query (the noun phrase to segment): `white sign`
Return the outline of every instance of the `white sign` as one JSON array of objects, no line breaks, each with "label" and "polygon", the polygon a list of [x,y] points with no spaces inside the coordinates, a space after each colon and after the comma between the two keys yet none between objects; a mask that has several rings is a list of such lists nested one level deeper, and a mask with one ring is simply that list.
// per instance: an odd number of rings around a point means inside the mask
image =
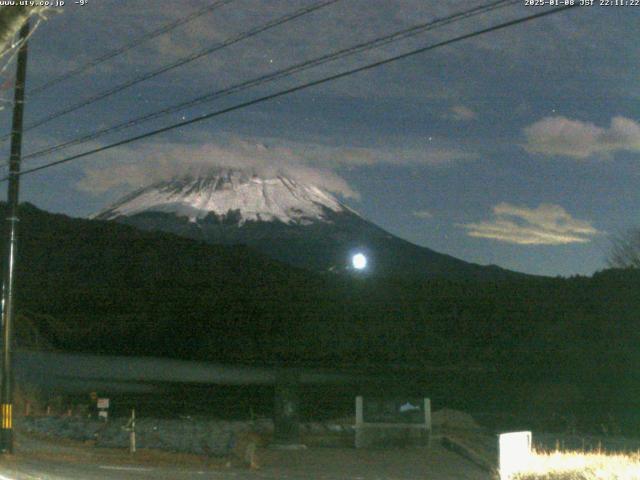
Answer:
[{"label": "white sign", "polygon": [[409,402],[407,402],[399,407],[399,411],[402,413],[409,411],[419,411],[420,407],[416,405],[414,405]]},{"label": "white sign", "polygon": [[501,480],[510,480],[515,473],[526,469],[531,459],[531,441],[532,435],[530,431],[517,432],[507,433],[499,435],[499,471]]},{"label": "white sign", "polygon": [[108,409],[109,407],[109,399],[107,398],[98,398],[97,403],[97,408],[100,409]]}]

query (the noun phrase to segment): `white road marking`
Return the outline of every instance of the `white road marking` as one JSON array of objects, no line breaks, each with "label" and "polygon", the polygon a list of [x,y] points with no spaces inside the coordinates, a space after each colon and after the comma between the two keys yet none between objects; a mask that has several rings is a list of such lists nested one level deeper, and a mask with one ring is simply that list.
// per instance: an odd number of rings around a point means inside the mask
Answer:
[{"label": "white road marking", "polygon": [[[22,478],[29,480],[43,480],[43,478],[39,476],[35,476],[21,472],[23,476]],[[2,474],[0,474],[0,480],[17,480],[17,478],[15,477],[8,477]]]},{"label": "white road marking", "polygon": [[102,466],[102,465],[98,467],[101,469],[111,470],[126,471],[151,471],[155,470],[153,468],[139,467],[116,466]]}]

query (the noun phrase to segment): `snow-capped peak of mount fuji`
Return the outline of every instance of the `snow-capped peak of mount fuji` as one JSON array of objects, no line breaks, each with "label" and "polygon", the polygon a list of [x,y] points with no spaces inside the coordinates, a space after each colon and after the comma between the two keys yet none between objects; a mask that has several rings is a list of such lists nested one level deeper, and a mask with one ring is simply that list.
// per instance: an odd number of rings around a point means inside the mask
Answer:
[{"label": "snow-capped peak of mount fuji", "polygon": [[126,196],[94,217],[98,219],[108,220],[123,216],[131,216],[146,212],[160,212],[171,213],[197,221],[212,213],[222,218],[232,215],[241,225],[248,221],[278,221],[288,224],[306,224],[318,221],[327,221],[326,212],[338,212],[351,211],[328,192],[314,185],[304,184],[284,175],[262,177],[243,170],[229,169],[215,169],[204,175],[187,175],[156,183],[138,190]]}]

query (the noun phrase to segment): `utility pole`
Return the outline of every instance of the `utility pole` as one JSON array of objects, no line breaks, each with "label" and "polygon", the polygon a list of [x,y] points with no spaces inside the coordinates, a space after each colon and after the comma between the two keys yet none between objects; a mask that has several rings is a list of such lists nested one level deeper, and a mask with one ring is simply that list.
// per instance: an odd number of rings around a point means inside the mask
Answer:
[{"label": "utility pole", "polygon": [[13,326],[14,313],[13,292],[15,272],[15,261],[17,245],[17,238],[19,191],[24,101],[27,59],[27,39],[29,35],[30,26],[28,19],[21,29],[19,35],[21,44],[18,54],[16,80],[14,90],[14,106],[12,124],[11,150],[9,165],[7,209],[6,255],[4,261],[4,270],[2,294],[2,355],[0,395],[1,418],[0,439],[0,453],[13,453],[13,381],[12,360]]}]

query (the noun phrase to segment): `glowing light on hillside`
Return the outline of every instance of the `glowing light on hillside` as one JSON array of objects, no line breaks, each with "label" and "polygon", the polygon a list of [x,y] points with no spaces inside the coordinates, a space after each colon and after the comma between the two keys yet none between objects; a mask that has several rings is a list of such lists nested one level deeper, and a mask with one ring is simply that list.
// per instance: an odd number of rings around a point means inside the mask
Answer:
[{"label": "glowing light on hillside", "polygon": [[357,270],[362,270],[366,268],[367,264],[367,258],[364,254],[360,253],[358,253],[352,256],[352,266]]}]

